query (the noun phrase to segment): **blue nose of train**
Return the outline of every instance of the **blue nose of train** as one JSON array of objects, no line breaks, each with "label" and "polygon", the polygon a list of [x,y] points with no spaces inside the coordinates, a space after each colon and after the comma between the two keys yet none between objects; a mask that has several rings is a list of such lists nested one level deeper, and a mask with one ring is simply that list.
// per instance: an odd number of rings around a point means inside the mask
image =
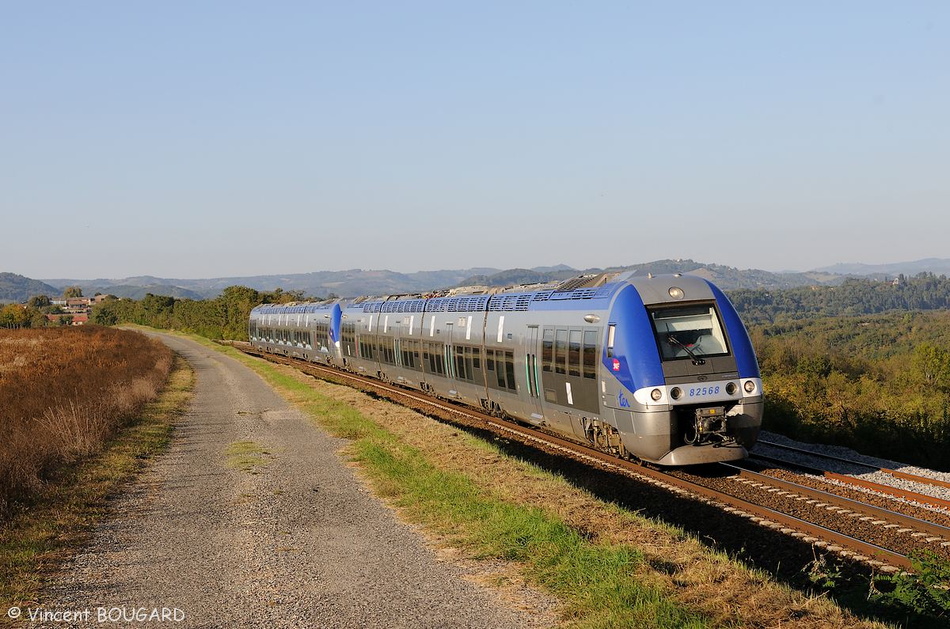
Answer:
[{"label": "blue nose of train", "polygon": [[329,335],[331,342],[336,343],[340,341],[340,332],[342,317],[342,309],[339,303],[333,305],[331,312],[331,317]]}]

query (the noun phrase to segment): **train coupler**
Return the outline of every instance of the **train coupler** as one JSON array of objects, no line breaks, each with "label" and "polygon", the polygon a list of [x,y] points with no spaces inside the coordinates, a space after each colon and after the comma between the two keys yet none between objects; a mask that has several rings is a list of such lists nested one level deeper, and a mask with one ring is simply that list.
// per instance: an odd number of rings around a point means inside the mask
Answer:
[{"label": "train coupler", "polygon": [[696,408],[694,420],[684,433],[684,442],[692,445],[720,444],[732,439],[728,435],[728,422],[726,416],[725,408],[721,406]]}]

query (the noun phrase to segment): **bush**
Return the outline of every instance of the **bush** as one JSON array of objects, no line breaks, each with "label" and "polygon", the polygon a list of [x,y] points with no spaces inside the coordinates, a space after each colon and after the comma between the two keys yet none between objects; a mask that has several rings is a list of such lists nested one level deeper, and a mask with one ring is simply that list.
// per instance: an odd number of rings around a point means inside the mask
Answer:
[{"label": "bush", "polygon": [[917,622],[929,625],[931,621],[940,623],[933,626],[945,626],[950,618],[950,562],[940,558],[935,553],[929,551],[910,556],[914,574],[904,572],[894,575],[880,575],[872,582],[871,599],[892,609],[902,616],[916,617]]}]

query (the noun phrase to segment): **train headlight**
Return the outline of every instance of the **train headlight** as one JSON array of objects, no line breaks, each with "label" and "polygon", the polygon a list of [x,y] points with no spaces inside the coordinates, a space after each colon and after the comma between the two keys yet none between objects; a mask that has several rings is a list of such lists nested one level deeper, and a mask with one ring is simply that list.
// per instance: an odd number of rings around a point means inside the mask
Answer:
[{"label": "train headlight", "polygon": [[683,390],[678,387],[673,387],[670,391],[670,395],[673,400],[677,400],[681,398],[683,392],[681,391]]},{"label": "train headlight", "polygon": [[660,389],[653,389],[651,392],[651,398],[655,401],[659,401],[662,397],[662,393]]},{"label": "train headlight", "polygon": [[737,385],[733,382],[730,382],[726,385],[725,390],[728,395],[735,395],[738,389]]},{"label": "train headlight", "polygon": [[685,296],[685,292],[681,288],[673,286],[669,289],[668,293],[672,299],[679,300]]},{"label": "train headlight", "polygon": [[748,380],[744,383],[743,387],[746,392],[751,394],[755,391],[756,387],[755,381]]}]

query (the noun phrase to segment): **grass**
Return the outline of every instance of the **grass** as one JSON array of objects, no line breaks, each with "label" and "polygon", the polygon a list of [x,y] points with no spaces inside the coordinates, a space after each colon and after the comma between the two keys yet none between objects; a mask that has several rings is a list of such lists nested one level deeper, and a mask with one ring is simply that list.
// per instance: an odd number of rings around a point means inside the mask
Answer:
[{"label": "grass", "polygon": [[258,468],[267,465],[269,462],[270,453],[261,446],[252,441],[240,441],[230,444],[226,450],[227,462],[230,467],[253,474],[257,473]]},{"label": "grass", "polygon": [[638,582],[634,574],[643,557],[637,550],[626,546],[592,543],[564,522],[539,509],[500,500],[477,486],[465,475],[438,470],[417,450],[395,441],[390,434],[369,430],[372,435],[354,443],[354,459],[362,464],[378,491],[391,499],[414,521],[422,522],[464,546],[477,557],[499,558],[523,564],[526,578],[567,602],[566,613],[579,627],[705,627],[706,623],[702,616],[680,606],[658,589]]},{"label": "grass", "polygon": [[127,422],[138,415],[143,405],[157,396],[171,369],[173,353],[161,343],[136,332],[91,326],[29,330],[0,331],[0,399],[3,403],[0,425],[0,516],[47,485],[63,464],[84,459],[96,454],[109,439]]},{"label": "grass", "polygon": [[[47,482],[29,501],[11,512],[0,524],[0,613],[13,605],[24,606],[37,603],[37,596],[46,579],[61,565],[62,561],[86,540],[92,525],[108,514],[107,499],[124,487],[149,460],[167,448],[175,420],[183,411],[190,398],[195,376],[186,362],[176,357],[165,387],[158,399],[146,405],[139,415],[107,442],[100,454],[58,469],[51,482]],[[8,621],[4,612],[0,618],[0,624]]]}]

